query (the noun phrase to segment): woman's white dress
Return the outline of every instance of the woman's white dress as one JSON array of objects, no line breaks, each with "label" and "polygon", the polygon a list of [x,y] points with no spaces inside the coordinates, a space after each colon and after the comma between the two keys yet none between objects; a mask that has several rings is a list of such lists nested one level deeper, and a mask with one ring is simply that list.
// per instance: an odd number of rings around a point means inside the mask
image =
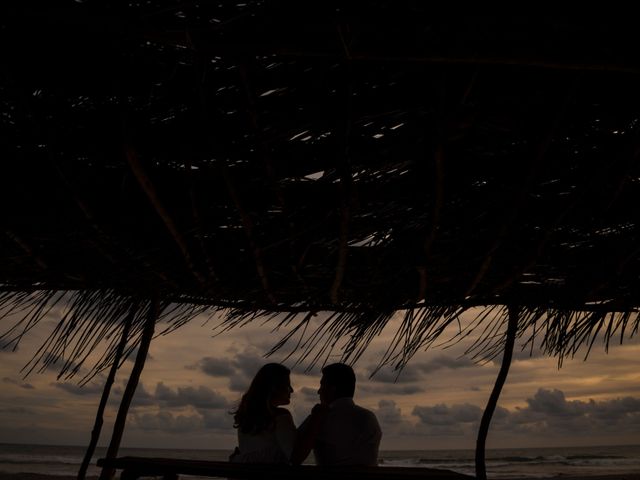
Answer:
[{"label": "woman's white dress", "polygon": [[274,426],[270,429],[262,431],[256,434],[243,433],[239,427],[238,431],[238,453],[232,456],[231,461],[235,463],[289,463],[296,435],[296,429],[290,412],[286,410],[276,416]]}]

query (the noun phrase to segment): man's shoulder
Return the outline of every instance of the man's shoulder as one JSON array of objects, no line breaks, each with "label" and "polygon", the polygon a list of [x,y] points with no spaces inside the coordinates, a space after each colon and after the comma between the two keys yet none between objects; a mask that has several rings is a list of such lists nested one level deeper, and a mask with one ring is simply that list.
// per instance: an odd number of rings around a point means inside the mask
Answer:
[{"label": "man's shoulder", "polygon": [[354,428],[366,428],[369,426],[378,426],[377,418],[374,412],[353,402],[353,399],[345,397],[334,403],[329,411],[328,421],[332,426],[341,425],[343,426],[350,425]]},{"label": "man's shoulder", "polygon": [[355,410],[364,414],[368,414],[375,415],[374,412],[364,407],[354,403],[353,406],[353,407]]},{"label": "man's shoulder", "polygon": [[356,416],[364,421],[367,421],[371,423],[377,423],[377,417],[374,412],[366,408],[356,404],[353,404],[353,412]]}]

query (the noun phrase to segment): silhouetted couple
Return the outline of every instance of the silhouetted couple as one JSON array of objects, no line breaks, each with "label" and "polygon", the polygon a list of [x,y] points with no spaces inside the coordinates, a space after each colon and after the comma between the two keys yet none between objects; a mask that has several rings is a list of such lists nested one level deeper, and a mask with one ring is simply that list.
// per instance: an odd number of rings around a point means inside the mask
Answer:
[{"label": "silhouetted couple", "polygon": [[353,399],[356,380],[353,369],[347,365],[338,363],[323,367],[319,391],[320,403],[314,406],[310,414],[297,430],[289,411],[281,406],[289,404],[292,391],[289,369],[280,364],[270,363],[262,367],[255,376],[247,392],[243,395],[239,406],[234,415],[234,425],[238,430],[238,447],[230,458],[231,462],[248,463],[282,463],[301,464],[313,449],[317,465],[376,465],[381,432],[377,419],[373,412],[354,404]]}]

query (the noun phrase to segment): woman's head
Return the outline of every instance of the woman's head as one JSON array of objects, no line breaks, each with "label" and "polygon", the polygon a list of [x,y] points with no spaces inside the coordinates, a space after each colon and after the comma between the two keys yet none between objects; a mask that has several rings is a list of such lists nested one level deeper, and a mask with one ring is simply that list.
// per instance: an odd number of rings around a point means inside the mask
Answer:
[{"label": "woman's head", "polygon": [[278,363],[269,363],[260,368],[253,379],[248,390],[243,396],[239,406],[234,415],[235,427],[239,428],[244,432],[257,432],[267,428],[272,425],[275,415],[277,406],[289,404],[292,390],[290,383],[290,372],[288,368]]},{"label": "woman's head", "polygon": [[260,368],[254,377],[245,396],[250,396],[265,402],[273,407],[290,403],[290,395],[292,391],[290,383],[290,370],[286,367],[278,363],[269,363]]}]

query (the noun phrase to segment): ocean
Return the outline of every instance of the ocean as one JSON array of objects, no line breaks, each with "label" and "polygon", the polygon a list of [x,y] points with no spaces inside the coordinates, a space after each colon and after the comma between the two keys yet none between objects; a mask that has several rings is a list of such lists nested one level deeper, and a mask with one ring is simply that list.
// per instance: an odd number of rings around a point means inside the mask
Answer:
[{"label": "ocean", "polygon": [[[542,478],[560,475],[599,475],[640,473],[640,446],[574,447],[514,449],[496,449],[487,451],[487,469],[489,478]],[[53,475],[76,475],[86,447],[33,445],[0,444],[0,472],[17,473],[37,473]],[[441,468],[474,475],[474,452],[470,450],[398,450],[380,452],[380,465],[415,467]],[[226,460],[230,452],[226,450],[196,450],[121,448],[118,456],[138,456],[212,460]],[[90,476],[99,475],[99,468],[95,466],[96,460],[105,454],[106,448],[98,448],[88,472]]]}]

